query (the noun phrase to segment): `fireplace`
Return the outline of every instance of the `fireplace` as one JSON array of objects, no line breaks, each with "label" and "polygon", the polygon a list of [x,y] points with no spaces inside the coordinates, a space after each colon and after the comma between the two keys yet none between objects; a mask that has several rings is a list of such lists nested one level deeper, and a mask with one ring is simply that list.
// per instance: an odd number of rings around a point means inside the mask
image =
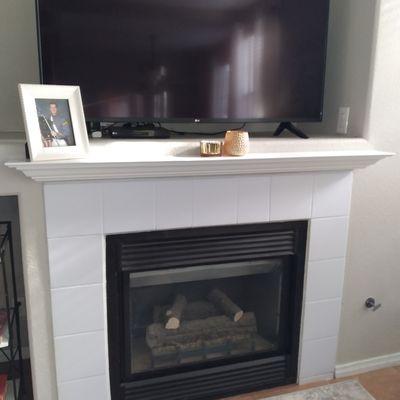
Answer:
[{"label": "fireplace", "polygon": [[205,399],[218,398],[237,393],[296,382],[297,378],[307,227],[307,221],[183,229],[107,236],[107,287],[109,362],[112,399],[156,400],[161,399]]},{"label": "fireplace", "polygon": [[[336,156],[318,152],[292,155],[288,153],[277,165],[275,157],[234,160],[216,160],[211,164],[206,160],[147,163],[67,163],[58,166],[29,163],[13,164],[35,180],[45,181],[43,188],[45,207],[53,335],[58,396],[51,396],[60,400],[81,399],[90,400],[140,399],[161,396],[149,390],[153,387],[169,399],[173,398],[170,389],[174,386],[176,398],[184,399],[190,386],[189,394],[202,395],[198,387],[206,382],[214,392],[201,397],[222,397],[233,393],[276,384],[268,372],[280,362],[287,381],[294,380],[302,384],[334,378],[346,253],[353,169],[365,166],[383,155],[354,155],[338,150]],[[307,221],[308,225],[303,302],[300,295],[292,310],[294,316],[299,316],[302,302],[299,355],[294,346],[283,356],[272,357],[237,355],[222,361],[215,358],[174,368],[133,374],[127,367],[131,361],[131,350],[126,342],[122,313],[125,309],[122,295],[128,293],[122,288],[124,270],[118,262],[119,247],[129,238],[117,235],[144,232],[163,232],[163,238],[169,238],[165,230],[182,229],[185,237],[201,228],[209,235],[209,226],[226,226],[224,235],[245,227],[238,224],[255,224],[246,231],[251,232],[258,227],[273,227],[278,221]],[[299,236],[291,225],[282,225],[276,229],[292,231],[292,236],[300,238],[293,250],[293,242],[285,252],[282,246],[278,252],[265,255],[266,260],[290,256],[301,264],[293,267],[301,269],[304,249],[299,244],[305,237],[305,232]],[[153,269],[158,274],[163,265],[140,262],[131,272],[143,272]],[[224,254],[237,256],[240,246],[231,246]],[[44,338],[41,331],[32,334],[39,341]],[[232,301],[239,303],[234,294],[227,292]],[[166,269],[180,268],[176,261]],[[222,263],[205,261],[203,266]],[[212,379],[225,386],[218,389]],[[207,301],[207,289],[200,300]],[[166,301],[167,306],[174,301],[172,297]],[[136,142],[129,154],[138,147]],[[302,293],[300,281],[297,292]],[[297,172],[286,173],[295,167]],[[297,345],[293,329],[293,342]],[[297,378],[295,371],[298,362]]]}]

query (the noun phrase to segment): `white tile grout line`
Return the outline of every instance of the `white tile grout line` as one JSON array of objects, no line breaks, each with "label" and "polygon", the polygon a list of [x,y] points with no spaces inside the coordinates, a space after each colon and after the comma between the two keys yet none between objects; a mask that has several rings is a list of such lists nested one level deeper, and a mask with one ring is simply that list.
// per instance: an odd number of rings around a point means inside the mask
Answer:
[{"label": "white tile grout line", "polygon": [[339,297],[328,298],[326,299],[310,301],[306,301],[305,305],[312,304],[323,303],[337,301],[341,301],[342,299],[343,298],[339,296]]},{"label": "white tile grout line", "polygon": [[93,283],[78,285],[67,286],[59,287],[55,287],[50,289],[51,292],[58,291],[60,291],[72,289],[80,289],[91,288],[96,287],[103,286],[104,283],[103,282],[99,282],[97,283]]},{"label": "white tile grout line", "polygon": [[107,373],[103,374],[98,374],[86,376],[81,378],[77,378],[75,379],[63,381],[58,384],[58,386],[69,383],[73,383],[83,381],[90,379],[96,378],[99,377],[107,377]]},{"label": "white tile grout line", "polygon": [[61,235],[51,236],[47,236],[47,241],[56,240],[56,239],[81,238],[90,237],[108,235],[113,234],[115,233],[108,233],[106,234],[102,232],[95,232],[93,233],[82,234],[66,235]]},{"label": "white tile grout line", "polygon": [[301,341],[302,343],[311,342],[317,342],[330,339],[338,339],[338,335],[332,335],[330,336],[329,336],[317,338],[304,339]]},{"label": "white tile grout line", "polygon": [[104,235],[104,222],[105,218],[104,203],[104,182],[101,182],[100,185],[101,185],[100,190],[101,196],[100,200],[101,214],[101,234]]},{"label": "white tile grout line", "polygon": [[268,218],[267,218],[269,223],[271,220],[271,208],[272,190],[272,177],[270,176],[268,176],[268,183],[267,187],[268,189]]},{"label": "white tile grout line", "polygon": [[99,329],[97,330],[85,331],[69,334],[63,335],[53,336],[54,340],[69,338],[78,336],[82,336],[94,334],[99,333],[103,333],[105,332],[104,329]]},{"label": "white tile grout line", "polygon": [[314,208],[314,204],[316,191],[316,180],[317,174],[313,174],[312,177],[313,175],[312,191],[311,202],[310,219],[313,219]]}]

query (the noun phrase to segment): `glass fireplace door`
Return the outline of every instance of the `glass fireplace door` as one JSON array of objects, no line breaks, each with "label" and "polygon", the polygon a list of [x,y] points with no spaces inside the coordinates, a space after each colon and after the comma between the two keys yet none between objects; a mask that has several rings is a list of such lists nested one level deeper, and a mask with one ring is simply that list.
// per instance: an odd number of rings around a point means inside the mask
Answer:
[{"label": "glass fireplace door", "polygon": [[151,373],[157,371],[176,369],[211,363],[218,365],[236,358],[245,359],[274,353],[279,354],[284,353],[288,344],[286,340],[289,321],[288,314],[288,299],[290,288],[290,256],[274,259],[205,265],[127,273],[129,285],[127,292],[127,316],[126,320],[130,352],[128,363],[132,374]]},{"label": "glass fireplace door", "polygon": [[298,375],[298,359],[303,298],[304,266],[308,224],[306,220],[285,222],[219,226],[133,233],[107,236],[107,314],[111,396],[113,400],[209,400],[296,382]]}]

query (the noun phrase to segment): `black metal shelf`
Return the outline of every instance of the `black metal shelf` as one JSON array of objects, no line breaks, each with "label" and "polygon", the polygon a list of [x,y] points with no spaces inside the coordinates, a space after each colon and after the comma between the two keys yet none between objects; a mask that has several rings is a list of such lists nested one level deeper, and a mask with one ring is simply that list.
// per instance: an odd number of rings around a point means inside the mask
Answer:
[{"label": "black metal shelf", "polygon": [[3,332],[8,332],[8,339],[4,338],[4,341],[0,341],[0,351],[8,364],[7,370],[8,380],[7,385],[11,385],[10,389],[14,395],[14,400],[20,400],[24,392],[23,377],[23,366],[21,342],[20,327],[20,312],[21,304],[18,299],[12,241],[11,222],[0,222],[0,270],[2,287],[0,289],[0,299],[4,301],[4,307],[1,311],[5,312],[6,319]]}]

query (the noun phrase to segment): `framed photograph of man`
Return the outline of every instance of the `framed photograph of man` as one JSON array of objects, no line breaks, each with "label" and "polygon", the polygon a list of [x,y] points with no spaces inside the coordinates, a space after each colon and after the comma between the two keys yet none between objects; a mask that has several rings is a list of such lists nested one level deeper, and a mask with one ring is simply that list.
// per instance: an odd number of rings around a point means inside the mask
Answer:
[{"label": "framed photograph of man", "polygon": [[80,91],[79,87],[74,86],[19,84],[19,90],[24,119],[27,138],[31,161],[54,160],[78,158],[84,158],[88,151],[88,139]]}]

